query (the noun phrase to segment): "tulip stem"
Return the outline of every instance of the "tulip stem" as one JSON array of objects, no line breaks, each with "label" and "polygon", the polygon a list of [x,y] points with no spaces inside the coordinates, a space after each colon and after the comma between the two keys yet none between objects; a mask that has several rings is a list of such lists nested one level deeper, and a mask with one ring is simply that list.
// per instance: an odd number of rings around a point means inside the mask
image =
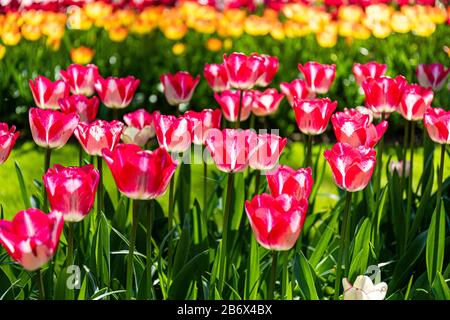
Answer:
[{"label": "tulip stem", "polygon": [[79,166],[82,167],[83,165],[83,148],[81,144],[79,144]]},{"label": "tulip stem", "polygon": [[305,158],[305,167],[311,167],[312,163],[312,152],[313,136],[311,135],[307,135],[307,142]]},{"label": "tulip stem", "polygon": [[126,300],[130,300],[132,296],[132,288],[133,268],[134,252],[138,221],[137,217],[139,208],[139,200],[133,200],[132,218],[131,227],[131,231],[129,247],[129,251],[127,263],[127,267],[126,290]]},{"label": "tulip stem", "polygon": [[[409,231],[409,225],[411,217],[412,203],[413,176],[413,174],[409,174],[408,183],[407,197],[407,201],[405,225],[406,230],[405,231],[405,251],[406,249]],[[413,171],[414,144],[414,138],[415,122],[411,120],[410,127],[410,142],[409,146],[410,152],[410,173],[414,172]],[[403,165],[403,170],[405,170],[406,164],[406,159]]]},{"label": "tulip stem", "polygon": [[147,285],[148,290],[147,294],[149,299],[152,298],[152,264],[152,229],[153,225],[154,205],[154,201],[157,201],[152,199],[151,201],[150,199],[150,207],[148,211],[147,220],[147,234],[146,232],[147,240],[146,238],[147,246],[146,244],[147,252],[147,257],[146,261],[147,263],[146,267]]},{"label": "tulip stem", "polygon": [[97,157],[97,168],[99,172],[99,180],[97,194],[97,226],[99,223],[101,218],[101,214],[103,209],[103,187],[104,189],[103,182],[103,176],[102,161],[102,157],[98,156]]},{"label": "tulip stem", "polygon": [[255,196],[258,194],[259,190],[261,174],[261,171],[257,170],[256,172],[255,183],[255,193],[254,191]]},{"label": "tulip stem", "polygon": [[[441,153],[439,169],[438,174],[438,187],[436,195],[436,207],[438,211],[439,212],[440,212],[441,202],[442,189],[443,181],[443,177],[444,165],[446,148],[446,144],[442,144],[441,147]],[[437,218],[436,221],[440,221]]]},{"label": "tulip stem", "polygon": [[[52,149],[48,148],[46,149],[45,149],[44,168],[44,173],[46,173],[50,167],[51,157]],[[48,204],[48,199],[45,187],[43,187],[43,210],[44,212],[48,212],[49,211]]]},{"label": "tulip stem", "polygon": [[43,278],[42,274],[41,269],[39,269],[36,271],[37,275],[37,279],[39,291],[39,300],[45,300],[45,294]]},{"label": "tulip stem", "polygon": [[234,175],[230,172],[228,175],[227,180],[226,199],[224,209],[223,219],[222,236],[222,246],[220,259],[219,286],[219,293],[223,291],[224,282],[226,281],[227,269],[227,264],[226,260],[227,252],[228,248],[227,247],[228,243],[227,243],[230,215],[230,210],[232,198],[233,189],[234,185]]},{"label": "tulip stem", "polygon": [[119,118],[118,109],[114,108],[112,109],[113,111],[113,120],[118,120]]},{"label": "tulip stem", "polygon": [[68,222],[68,235],[67,242],[68,240],[67,255],[67,267],[73,265],[74,261],[73,255],[74,229],[74,223],[72,222]]},{"label": "tulip stem", "polygon": [[281,299],[283,300],[287,298],[287,287],[289,279],[288,271],[289,257],[290,251],[285,251],[284,256],[283,264],[282,268],[282,272],[281,291]]},{"label": "tulip stem", "polygon": [[402,184],[402,197],[403,199],[403,194],[405,186],[404,186],[406,179],[406,168],[407,154],[409,139],[409,131],[410,125],[408,121],[406,121],[405,124],[404,142],[403,144],[404,148],[403,153],[403,157],[402,162],[403,160],[402,171],[402,176],[401,180]]},{"label": "tulip stem", "polygon": [[241,116],[241,112],[243,101],[243,90],[239,90],[240,94],[238,110],[237,119],[235,126],[236,129],[238,129],[240,128]]},{"label": "tulip stem", "polygon": [[203,161],[203,209],[205,220],[207,217],[207,176],[208,172],[207,163],[205,159]]},{"label": "tulip stem", "polygon": [[268,300],[273,300],[274,298],[275,285],[277,272],[277,265],[278,255],[278,251],[274,250],[273,249],[272,256],[272,261],[270,273],[270,277],[268,287]]},{"label": "tulip stem", "polygon": [[[341,227],[340,242],[336,271],[335,287],[334,292],[334,299],[337,300],[339,296],[341,280],[342,268],[342,262],[344,255],[347,261],[348,252],[347,254],[349,238],[349,221],[350,211],[352,196],[352,192],[347,191],[346,194],[343,222]],[[348,265],[345,265],[345,268],[348,268]]]},{"label": "tulip stem", "polygon": [[[175,177],[172,177],[169,188],[169,200],[168,221],[168,232],[171,232],[173,227],[174,203],[174,185]],[[172,232],[169,238],[168,249],[168,274],[170,275],[172,263],[173,247],[173,235]]]},{"label": "tulip stem", "polygon": [[[376,174],[375,187],[374,189],[377,200],[378,199],[380,188],[381,190],[381,179],[383,168],[383,159],[384,139],[384,135],[380,140],[378,144],[377,157],[377,167]],[[385,113],[382,113],[381,118],[381,122],[384,121],[385,117]]]}]

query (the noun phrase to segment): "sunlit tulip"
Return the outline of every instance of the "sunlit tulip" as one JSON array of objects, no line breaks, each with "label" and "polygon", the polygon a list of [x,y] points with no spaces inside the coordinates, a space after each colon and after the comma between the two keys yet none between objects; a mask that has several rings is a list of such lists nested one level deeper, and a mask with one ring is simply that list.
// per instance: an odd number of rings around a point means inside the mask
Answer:
[{"label": "sunlit tulip", "polygon": [[410,161],[406,161],[406,167],[403,169],[403,162],[402,160],[398,161],[391,160],[389,164],[389,171],[392,175],[394,172],[395,171],[398,175],[399,177],[403,177],[403,171],[404,169],[405,171],[405,177],[409,177],[410,173]]},{"label": "sunlit tulip", "polygon": [[331,150],[325,150],[324,155],[331,168],[334,180],[339,188],[352,192],[360,191],[366,187],[370,181],[376,164],[376,152],[374,149],[361,146],[356,148],[346,143],[336,143]]},{"label": "sunlit tulip", "polygon": [[444,65],[437,63],[431,64],[418,64],[416,72],[419,84],[423,87],[431,87],[435,90],[439,90],[443,87],[450,72],[450,68],[446,68]]},{"label": "sunlit tulip", "polygon": [[175,106],[182,104],[189,103],[192,97],[194,91],[200,79],[200,76],[194,77],[187,72],[183,71],[179,71],[178,73],[172,74],[169,73],[161,75],[160,80],[163,86],[165,96],[169,104]]},{"label": "sunlit tulip", "polygon": [[250,135],[249,142],[249,165],[252,169],[259,170],[270,170],[277,164],[282,151],[287,142],[287,138],[283,138],[277,135],[271,134],[255,134]]},{"label": "sunlit tulip", "polygon": [[114,109],[122,109],[127,107],[131,102],[134,96],[136,90],[139,85],[140,81],[132,76],[130,76],[123,78],[109,77],[105,79],[101,77],[97,77],[95,84],[95,88],[102,102],[106,107]]},{"label": "sunlit tulip", "polygon": [[72,94],[78,94],[82,95],[89,96],[93,95],[95,91],[94,85],[96,80],[99,76],[98,69],[96,65],[88,64],[90,65],[84,66],[75,64],[71,64],[66,70],[61,70],[60,74],[62,78],[69,86]]},{"label": "sunlit tulip", "polygon": [[118,143],[124,126],[122,122],[115,120],[109,122],[102,120],[97,120],[91,123],[80,122],[76,128],[74,133],[79,142],[87,154],[95,156],[102,156],[102,149],[106,148],[112,151]]},{"label": "sunlit tulip", "polygon": [[245,209],[256,239],[260,245],[270,250],[282,251],[291,249],[295,244],[299,236],[301,230],[303,226],[308,208],[308,202],[304,199],[298,200],[285,194],[280,195],[276,197],[266,194],[256,195],[251,201],[245,201]]},{"label": "sunlit tulip", "polygon": [[192,125],[192,135],[193,133],[192,142],[195,144],[200,145],[204,144],[209,130],[214,128],[216,129],[220,129],[221,123],[221,116],[222,114],[220,109],[204,109],[199,112],[193,111],[189,111],[185,112],[183,116],[191,121]]},{"label": "sunlit tulip", "polygon": [[52,258],[56,251],[64,224],[62,214],[55,212],[48,214],[44,213],[38,209],[30,208],[30,209],[19,211],[11,221],[4,220],[0,220],[0,242],[13,259],[23,266],[24,269],[31,271],[38,269],[45,264]]},{"label": "sunlit tulip", "polygon": [[263,60],[263,68],[264,70],[262,74],[259,78],[256,83],[256,85],[263,87],[267,87],[273,79],[275,76],[278,70],[279,66],[279,62],[278,58],[274,56],[264,55],[252,54],[255,55]]},{"label": "sunlit tulip", "polygon": [[415,84],[409,84],[404,89],[402,97],[400,101],[399,111],[402,116],[406,119],[410,121],[417,121],[422,120],[425,112],[431,105],[434,96],[433,92],[431,88],[427,89]]},{"label": "sunlit tulip", "polygon": [[266,177],[269,189],[272,196],[277,197],[283,194],[286,194],[299,200],[303,199],[307,200],[311,192],[313,184],[312,173],[311,168],[302,168],[295,170],[288,166],[284,165],[280,165],[272,171],[266,173]]},{"label": "sunlit tulip", "polygon": [[228,76],[226,68],[223,64],[206,64],[204,68],[204,72],[203,73],[204,77],[207,81],[212,90],[216,92],[220,92],[229,89]]},{"label": "sunlit tulip", "polygon": [[352,286],[346,277],[342,280],[344,291],[344,300],[383,300],[386,295],[388,287],[386,283],[382,282],[374,285],[371,279],[367,276],[363,275],[359,275]]},{"label": "sunlit tulip", "polygon": [[124,115],[123,119],[126,125],[122,133],[122,139],[125,143],[129,143],[136,144],[142,147],[147,143],[149,139],[155,136],[154,118],[152,114],[148,113],[145,109],[139,109],[135,111]]},{"label": "sunlit tulip", "polygon": [[92,165],[88,165],[81,167],[66,167],[56,164],[44,174],[43,179],[49,201],[50,207],[52,211],[62,213],[65,221],[72,222],[77,222],[86,217],[93,207],[96,192],[100,176],[98,171]]},{"label": "sunlit tulip", "polygon": [[54,110],[35,108],[30,108],[29,113],[29,119],[30,127],[33,139],[38,146],[45,148],[60,148],[64,146],[72,135],[79,121],[79,116],[75,113],[66,114],[62,112]]},{"label": "sunlit tulip", "polygon": [[157,139],[160,146],[164,147],[167,151],[171,152],[175,152],[179,153],[187,151],[190,147],[192,142],[192,136],[191,132],[193,123],[188,119],[184,117],[176,117],[172,115],[162,115],[158,113],[154,113],[154,122],[156,134]]},{"label": "sunlit tulip", "polygon": [[318,62],[311,61],[303,65],[299,63],[298,68],[303,75],[310,91],[320,94],[327,93],[331,86],[334,80],[336,72],[336,67],[334,64],[330,65],[317,63]]},{"label": "sunlit tulip", "polygon": [[284,96],[284,95],[280,93],[275,89],[269,88],[264,91],[253,90],[253,94],[252,111],[256,116],[266,116],[274,113],[277,111]]},{"label": "sunlit tulip", "polygon": [[229,81],[231,87],[237,89],[246,90],[250,89],[255,86],[258,81],[265,71],[264,63],[264,59],[257,55],[246,56],[245,54],[235,52],[228,56],[224,53],[224,64],[227,70]]},{"label": "sunlit tulip", "polygon": [[66,98],[69,94],[69,87],[66,82],[62,80],[58,80],[53,82],[43,76],[39,76],[33,80],[29,80],[29,84],[36,106],[42,109],[59,109],[59,105],[58,103],[59,99]]},{"label": "sunlit tulip", "polygon": [[133,144],[119,144],[112,152],[108,149],[103,149],[103,157],[109,168],[113,176],[119,191],[129,198],[143,200],[154,199],[164,194],[177,167],[177,163],[172,160],[171,156],[164,148],[160,147],[153,151],[143,150],[138,146]]},{"label": "sunlit tulip", "polygon": [[337,102],[333,102],[327,98],[319,98],[321,99],[302,100],[298,99],[294,99],[294,103],[293,108],[298,127],[301,132],[307,135],[317,135],[321,134],[325,131],[329,121],[332,114],[335,110],[337,106]]},{"label": "sunlit tulip", "polygon": [[14,146],[20,134],[17,130],[16,132],[16,127],[14,126],[9,127],[7,123],[0,123],[0,164],[3,164],[8,158],[12,149]]},{"label": "sunlit tulip", "polygon": [[428,108],[423,117],[425,127],[431,139],[435,142],[441,144],[450,144],[450,111],[446,111],[440,108]]},{"label": "sunlit tulip", "polygon": [[94,121],[97,115],[99,107],[99,101],[97,97],[88,98],[83,95],[76,94],[63,99],[59,99],[59,105],[62,111],[67,114],[73,112],[79,115],[80,121],[85,122],[90,122]]},{"label": "sunlit tulip", "polygon": [[399,106],[403,91],[407,83],[406,79],[402,76],[398,76],[395,78],[391,78],[386,76],[382,76],[375,79],[370,77],[361,84],[365,94],[365,105],[373,111],[379,113],[391,113],[397,110]]},{"label": "sunlit tulip", "polygon": [[311,99],[315,98],[315,93],[309,90],[307,83],[303,80],[299,79],[295,79],[289,83],[287,82],[283,82],[280,84],[280,88],[282,92],[286,97],[290,105],[293,106],[295,98],[302,99]]},{"label": "sunlit tulip", "polygon": [[355,78],[356,83],[360,86],[363,82],[369,78],[377,78],[385,75],[387,69],[387,65],[386,64],[382,64],[372,61],[364,64],[354,63],[352,68],[353,74]]},{"label": "sunlit tulip", "polygon": [[248,119],[250,115],[252,110],[253,98],[253,91],[245,91],[241,92],[240,90],[226,90],[221,93],[214,93],[215,99],[221,108],[224,116],[228,121],[235,122],[238,120],[239,109],[240,107],[240,121],[244,121]]}]

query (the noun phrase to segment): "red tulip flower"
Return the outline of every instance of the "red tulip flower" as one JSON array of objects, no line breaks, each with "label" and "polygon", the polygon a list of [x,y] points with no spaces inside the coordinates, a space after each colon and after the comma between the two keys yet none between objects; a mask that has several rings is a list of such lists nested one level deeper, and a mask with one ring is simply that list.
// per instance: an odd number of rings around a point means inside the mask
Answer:
[{"label": "red tulip flower", "polygon": [[417,121],[422,120],[425,112],[431,105],[434,96],[432,88],[427,89],[415,84],[410,84],[405,87],[402,97],[400,101],[399,111],[402,116],[406,119],[410,121]]},{"label": "red tulip flower", "polygon": [[252,169],[259,170],[269,170],[273,168],[277,163],[281,154],[281,153],[287,142],[287,138],[282,138],[276,135],[272,134],[255,134],[250,135],[249,144],[249,165]]},{"label": "red tulip flower", "polygon": [[36,144],[44,148],[60,148],[64,146],[72,135],[79,122],[79,116],[75,113],[66,114],[62,112],[54,110],[34,108],[30,108],[29,113],[29,120],[32,136]]},{"label": "red tulip flower", "polygon": [[147,143],[149,139],[155,136],[154,116],[148,112],[144,109],[139,109],[135,111],[124,115],[123,119],[127,126],[124,129],[122,133],[122,139],[125,143],[129,143],[136,144],[142,147]]},{"label": "red tulip flower", "polygon": [[16,127],[14,126],[9,127],[7,123],[0,123],[0,164],[3,164],[8,158],[12,149],[14,146],[20,134],[18,131],[16,133]]},{"label": "red tulip flower", "polygon": [[354,63],[352,69],[353,73],[356,82],[360,87],[363,82],[369,78],[373,78],[375,79],[381,76],[384,76],[386,72],[387,68],[387,64],[382,64],[372,61],[364,64]]},{"label": "red tulip flower", "polygon": [[315,98],[315,93],[309,90],[308,86],[304,80],[298,79],[296,79],[289,83],[287,82],[283,82],[280,84],[280,88],[282,92],[286,97],[290,105],[293,107],[295,98],[300,99],[311,99]]},{"label": "red tulip flower", "polygon": [[338,112],[332,115],[331,120],[336,137],[339,142],[349,144],[354,147],[364,146],[369,147],[374,147],[382,137],[386,131],[388,126],[388,122],[385,119],[375,126],[372,122],[371,118],[368,114],[364,114],[355,109],[346,109],[342,112]]},{"label": "red tulip flower", "polygon": [[65,70],[60,71],[61,78],[69,85],[71,93],[77,95],[92,96],[95,92],[94,84],[96,80],[99,76],[97,65],[89,64],[85,66],[76,64],[72,64]]},{"label": "red tulip flower", "polygon": [[272,196],[277,197],[283,194],[286,194],[298,200],[304,199],[307,200],[311,192],[313,184],[312,173],[311,168],[302,168],[295,170],[288,166],[284,165],[280,165],[274,170],[267,173],[266,177],[269,189]]},{"label": "red tulip flower", "polygon": [[229,89],[228,76],[227,71],[224,64],[206,64],[204,68],[203,76],[207,80],[208,84],[214,92],[221,92]]},{"label": "red tulip flower", "polygon": [[437,63],[431,64],[418,64],[416,72],[419,84],[423,87],[428,88],[426,87],[431,87],[435,90],[440,90],[445,83],[450,72],[450,69],[441,64]]},{"label": "red tulip flower", "polygon": [[97,156],[102,156],[102,149],[106,148],[112,151],[118,143],[124,126],[122,122],[115,120],[109,122],[102,120],[97,120],[91,123],[80,122],[76,128],[74,133],[79,142],[87,154]]},{"label": "red tulip flower", "polygon": [[252,229],[259,244],[270,250],[282,251],[291,249],[295,244],[299,236],[301,230],[303,226],[308,208],[308,203],[305,199],[298,200],[285,194],[276,197],[266,194],[256,195],[251,201],[245,201],[245,209],[251,225]]},{"label": "red tulip flower", "polygon": [[344,143],[338,143],[333,146],[331,150],[325,150],[324,155],[331,168],[334,180],[339,188],[352,192],[360,191],[366,187],[370,181],[376,164],[376,152],[373,148],[369,148],[362,146],[355,148],[348,144]]},{"label": "red tulip flower", "polygon": [[88,98],[83,95],[77,94],[68,97],[64,99],[59,99],[59,105],[62,111],[67,114],[73,112],[79,115],[80,121],[85,122],[90,122],[94,121],[97,116],[98,111],[99,107],[99,101],[97,97]]},{"label": "red tulip flower", "polygon": [[59,109],[59,105],[58,103],[59,99],[66,98],[69,94],[69,86],[62,80],[58,80],[53,82],[43,76],[39,76],[33,80],[29,80],[29,84],[36,106],[42,109]]},{"label": "red tulip flower", "polygon": [[131,76],[123,78],[109,77],[105,79],[101,77],[97,77],[95,84],[95,88],[103,104],[107,107],[113,109],[122,109],[127,107],[131,102],[134,96],[136,90],[139,85],[140,81]]},{"label": "red tulip flower", "polygon": [[295,99],[294,102],[293,108],[298,127],[301,132],[307,135],[317,135],[321,134],[325,131],[329,121],[332,114],[335,110],[337,106],[337,102],[333,102],[327,98],[316,98],[318,99],[306,100]]},{"label": "red tulip flower", "polygon": [[317,63],[318,62],[311,61],[303,65],[299,64],[298,67],[300,71],[304,76],[306,82],[310,91],[319,94],[323,94],[328,92],[334,80],[336,72],[336,67],[334,64],[330,65]]},{"label": "red tulip flower", "polygon": [[407,83],[405,78],[402,76],[398,76],[395,78],[391,78],[386,76],[382,76],[375,79],[369,78],[361,84],[365,94],[365,101],[366,107],[377,113],[391,113],[397,110],[399,106],[403,91]]},{"label": "red tulip flower", "polygon": [[205,142],[208,150],[218,169],[224,172],[240,172],[244,170],[248,167],[249,145],[249,140],[253,132],[246,130],[226,129],[222,130],[214,129],[210,129]]},{"label": "red tulip flower", "polygon": [[119,191],[129,198],[134,199],[145,200],[157,198],[164,194],[173,175],[178,164],[172,160],[171,156],[164,148],[160,147],[154,151],[142,150],[139,146],[132,144],[119,144],[112,152],[108,149],[103,149],[103,157],[111,171]]},{"label": "red tulip flower", "polygon": [[43,180],[46,190],[51,210],[62,214],[65,221],[72,222],[78,222],[87,216],[93,207],[96,192],[99,181],[100,174],[92,165],[88,165],[81,167],[66,167],[56,164],[53,169],[49,169],[43,176]]},{"label": "red tulip flower", "polygon": [[424,124],[430,138],[435,142],[441,144],[450,144],[450,111],[446,111],[440,108],[428,108],[424,115]]},{"label": "red tulip flower", "polygon": [[210,129],[220,129],[221,125],[221,113],[220,109],[204,109],[199,112],[193,111],[189,111],[185,112],[183,116],[191,121],[192,125],[192,131],[193,135],[192,140],[193,143],[199,145],[203,145],[205,142],[207,134]]},{"label": "red tulip flower", "polygon": [[214,96],[217,102],[221,108],[224,116],[228,121],[235,122],[238,120],[239,106],[241,109],[240,116],[240,120],[244,121],[248,119],[251,113],[253,100],[253,91],[243,91],[242,95],[240,91],[226,90],[221,93],[215,93]]},{"label": "red tulip flower", "polygon": [[257,81],[255,85],[262,87],[266,87],[268,86],[275,76],[278,70],[279,66],[279,60],[277,57],[273,56],[265,55],[254,54],[252,55],[260,57],[263,61],[263,67],[264,71]]},{"label": "red tulip flower", "polygon": [[186,151],[190,148],[192,141],[192,129],[193,123],[188,119],[184,117],[180,117],[178,118],[172,115],[163,115],[156,113],[154,119],[156,135],[159,145],[165,148],[167,151],[181,153]]},{"label": "red tulip flower", "polygon": [[183,71],[180,71],[174,74],[169,74],[171,73],[161,75],[160,80],[163,86],[166,99],[170,105],[175,106],[188,103],[191,99],[194,91],[200,79],[200,76],[194,77],[187,72]]},{"label": "red tulip flower", "polygon": [[253,94],[252,112],[257,116],[266,116],[275,113],[278,109],[281,102],[284,96],[281,92],[280,94],[276,89],[270,88],[263,91],[252,90]]},{"label": "red tulip flower", "polygon": [[246,90],[253,88],[257,83],[265,71],[264,63],[264,59],[257,55],[246,56],[244,53],[232,53],[228,56],[224,53],[224,64],[227,70],[229,82],[231,87],[235,89]]},{"label": "red tulip flower", "polygon": [[23,266],[24,269],[31,271],[38,269],[45,264],[52,258],[56,251],[64,224],[63,218],[61,214],[56,212],[46,214],[39,210],[31,207],[30,209],[19,211],[15,216],[12,221],[0,220],[0,242],[13,259]]}]

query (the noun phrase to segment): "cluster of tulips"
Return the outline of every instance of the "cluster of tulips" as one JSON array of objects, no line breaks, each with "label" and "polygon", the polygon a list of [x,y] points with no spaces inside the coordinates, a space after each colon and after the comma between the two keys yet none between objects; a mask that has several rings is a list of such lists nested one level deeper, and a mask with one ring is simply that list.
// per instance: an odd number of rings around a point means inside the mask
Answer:
[{"label": "cluster of tulips", "polygon": [[[256,171],[254,196],[245,203],[245,210],[257,242],[274,253],[272,268],[276,268],[276,252],[290,250],[296,244],[308,211],[308,199],[313,186],[312,167],[312,151],[313,137],[324,133],[331,119],[337,143],[324,153],[338,187],[347,192],[336,277],[335,296],[339,294],[343,260],[349,245],[349,224],[352,194],[367,187],[378,165],[375,187],[376,192],[380,191],[383,144],[383,136],[388,126],[388,116],[393,112],[398,112],[411,123],[411,136],[414,136],[414,123],[423,121],[431,139],[442,146],[438,193],[442,188],[443,162],[446,144],[450,144],[450,112],[431,106],[434,91],[442,88],[450,71],[440,64],[418,65],[417,74],[420,85],[409,84],[403,76],[392,78],[384,75],[388,66],[378,63],[354,64],[353,73],[365,96],[365,106],[336,112],[337,103],[325,97],[335,78],[336,66],[310,62],[298,65],[302,78],[280,84],[282,93],[269,86],[278,69],[279,58],[260,54],[232,53],[224,56],[223,64],[205,64],[204,76],[210,86],[221,109],[181,112],[189,102],[200,78],[183,71],[160,76],[167,101],[177,115],[165,115],[140,109],[122,116],[125,124],[118,120],[120,111],[128,107],[140,82],[132,76],[103,78],[95,65],[72,65],[60,72],[60,79],[55,82],[41,76],[29,81],[36,107],[29,110],[29,123],[34,142],[45,150],[44,196],[40,209],[32,208],[18,212],[12,221],[0,220],[0,242],[15,261],[28,270],[37,270],[54,257],[65,221],[68,229],[68,266],[73,262],[73,225],[87,216],[93,208],[97,195],[95,220],[98,224],[104,210],[103,159],[110,170],[120,193],[134,201],[127,267],[126,298],[133,298],[133,258],[139,208],[143,201],[159,198],[169,189],[168,232],[174,227],[174,174],[180,164],[180,154],[190,155],[192,143],[207,149],[217,169],[227,174],[226,200],[224,197],[222,238],[217,288],[223,290],[233,257],[226,254],[233,243],[227,238],[232,217],[233,181],[235,173],[251,169]],[[307,138],[305,168],[295,169],[277,163],[287,139],[274,134],[258,133],[251,129],[241,130],[241,125],[250,115],[265,116],[275,113],[283,96],[291,103],[299,129]],[[73,134],[81,145],[79,167],[50,166],[51,151],[64,146]],[[3,122],[0,127],[1,163],[6,160],[19,134]],[[96,118],[100,102],[111,110],[115,119],[110,122]],[[266,174],[269,193],[261,193],[260,174]],[[358,290],[343,279],[348,298]],[[91,164],[85,165],[85,154],[97,158],[97,169]],[[234,128],[223,128],[221,114],[230,123],[234,123]],[[274,277],[269,286],[269,297],[273,297]],[[384,292],[376,296],[383,298],[387,287],[380,286]],[[207,206],[205,184],[203,209]],[[155,136],[159,146],[155,147],[151,140]],[[435,206],[441,206],[440,192]],[[207,167],[204,160],[204,173],[206,181]],[[152,258],[150,253],[146,263],[151,263]],[[172,253],[169,243],[169,262]]]}]

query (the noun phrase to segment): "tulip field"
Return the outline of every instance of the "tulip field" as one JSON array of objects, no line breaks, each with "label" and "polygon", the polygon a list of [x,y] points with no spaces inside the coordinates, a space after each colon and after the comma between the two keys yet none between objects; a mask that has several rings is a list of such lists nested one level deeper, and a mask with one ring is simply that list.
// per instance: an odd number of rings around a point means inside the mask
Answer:
[{"label": "tulip field", "polygon": [[0,273],[0,300],[450,300],[450,13],[446,0],[334,0],[116,1],[31,1],[0,0]]}]

